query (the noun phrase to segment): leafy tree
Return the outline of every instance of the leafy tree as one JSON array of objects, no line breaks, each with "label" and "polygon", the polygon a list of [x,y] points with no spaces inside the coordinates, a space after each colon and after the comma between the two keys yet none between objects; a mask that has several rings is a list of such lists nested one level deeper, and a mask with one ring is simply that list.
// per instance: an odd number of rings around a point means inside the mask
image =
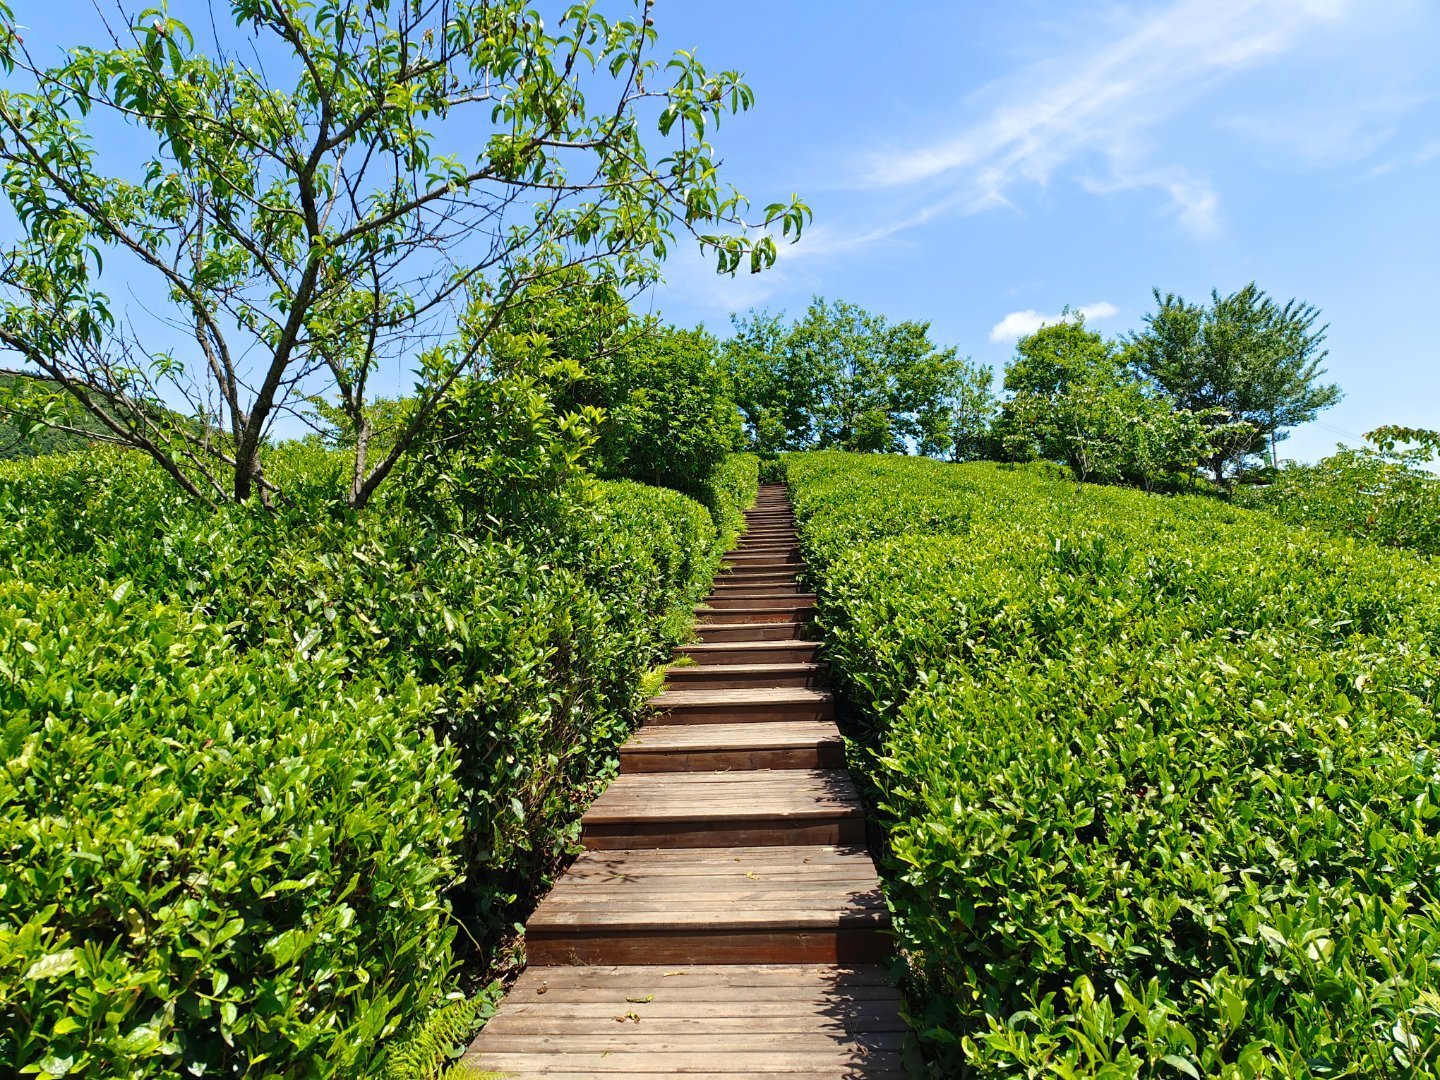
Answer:
[{"label": "leafy tree", "polygon": [[1205,418],[1213,437],[1204,463],[1219,484],[1269,441],[1272,459],[1276,443],[1288,436],[1286,429],[1307,422],[1342,398],[1338,386],[1320,382],[1327,351],[1323,348],[1327,327],[1318,325],[1319,310],[1293,298],[1280,306],[1253,283],[1226,297],[1213,290],[1209,308],[1154,290],[1157,310],[1146,317],[1146,329],[1126,341],[1126,359],[1149,380],[1175,398],[1179,407]]},{"label": "leafy tree", "polygon": [[636,317],[615,284],[576,266],[546,282],[531,284],[512,304],[487,346],[487,368],[493,372],[525,371],[537,357],[572,366],[551,370],[568,375],[549,381],[557,417],[594,409],[595,448],[586,463],[603,477],[635,479],[671,487],[701,499],[708,498],[710,474],[738,443],[740,422],[715,338],[702,329],[687,330],[666,326],[656,317]]},{"label": "leafy tree", "polygon": [[1209,447],[1203,419],[1177,406],[1172,399],[1148,386],[1126,369],[1116,346],[1085,326],[1081,317],[1041,328],[1017,343],[1016,357],[1006,368],[1005,387],[1013,394],[1003,407],[996,429],[1009,456],[1024,460],[1038,458],[1064,461],[1079,481],[1138,483],[1148,490],[1165,479],[1193,468]]},{"label": "leafy tree", "polygon": [[1040,458],[1069,460],[1062,441],[1063,423],[1057,414],[1057,405],[1073,386],[1118,381],[1119,367],[1113,346],[1098,333],[1087,329],[1082,317],[1051,324],[1018,340],[1015,354],[1004,370],[1004,388],[1011,396],[1001,408],[995,433],[1007,457],[1020,460]]},{"label": "leafy tree", "polygon": [[1249,505],[1268,510],[1290,523],[1320,528],[1338,534],[1360,537],[1388,546],[1411,548],[1430,555],[1440,554],[1440,478],[1431,470],[1440,451],[1440,431],[1387,425],[1364,435],[1370,445],[1357,448],[1338,446],[1336,453],[1313,464],[1290,464],[1278,471],[1272,483],[1258,489],[1241,491],[1239,499]]},{"label": "leafy tree", "polygon": [[739,414],[728,390],[728,380],[719,360],[719,342],[702,328],[681,329],[646,320],[643,334],[628,348],[614,354],[603,388],[605,417],[602,423],[599,452],[605,474],[668,486],[707,502],[710,477],[728,454],[736,448],[741,435]]},{"label": "leafy tree", "polygon": [[909,321],[893,323],[852,303],[814,298],[803,318],[785,327],[780,316],[755,312],[734,321],[736,333],[723,349],[751,446],[761,453],[817,448],[837,448],[868,452],[948,452],[954,397],[969,368],[953,348],[939,348],[929,339],[929,323]]},{"label": "leafy tree", "polygon": [[[776,247],[768,232],[748,231],[744,196],[723,185],[707,137],[724,116],[750,108],[753,96],[736,71],[711,73],[689,52],[658,63],[650,0],[605,15],[598,0],[573,4],[551,25],[525,0],[373,1],[231,0],[234,32],[203,53],[184,23],[153,10],[100,47],[76,47],[58,67],[43,67],[27,52],[9,9],[0,4],[0,65],[29,82],[0,92],[0,168],[21,232],[0,258],[0,346],[59,383],[117,440],[149,453],[191,497],[211,502],[274,495],[261,455],[276,422],[316,395],[337,400],[355,432],[348,502],[361,507],[432,426],[460,379],[485,372],[486,345],[518,293],[573,266],[586,266],[621,289],[650,281],[677,235],[692,234],[726,272],[770,266]],[[370,378],[383,365],[413,368],[419,378],[413,412],[388,446],[371,455]],[[796,198],[766,207],[759,224],[799,235],[809,210]],[[116,287],[134,288],[144,302],[123,313],[112,300]],[[227,58],[242,52],[282,60],[248,67]],[[186,402],[187,418],[154,408],[177,395]]]},{"label": "leafy tree", "polygon": [[993,429],[998,407],[993,388],[994,368],[967,363],[962,365],[959,374],[951,388],[945,427],[921,440],[922,452],[937,456],[949,456],[952,461],[971,461],[987,458],[995,453]]},{"label": "leafy tree", "polygon": [[801,449],[812,444],[812,417],[818,397],[818,383],[803,369],[801,360],[788,346],[790,330],[783,321],[783,315],[752,311],[746,316],[732,315],[733,334],[722,346],[722,357],[730,378],[735,401],[741,412],[750,447],[762,455],[773,455],[782,451]]}]

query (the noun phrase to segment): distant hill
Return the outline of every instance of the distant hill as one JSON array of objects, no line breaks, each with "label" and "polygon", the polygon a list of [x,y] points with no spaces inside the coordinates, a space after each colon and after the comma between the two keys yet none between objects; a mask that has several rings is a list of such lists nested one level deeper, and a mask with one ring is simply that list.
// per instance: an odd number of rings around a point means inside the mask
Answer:
[{"label": "distant hill", "polygon": [[[3,400],[16,390],[23,392],[28,386],[42,392],[56,389],[57,385],[51,380],[16,372],[0,372],[0,461],[34,457],[83,449],[89,444],[89,440],[79,434],[47,428],[38,429],[27,435],[22,434],[3,407]],[[101,432],[100,423],[82,412],[73,422],[73,426]]]}]

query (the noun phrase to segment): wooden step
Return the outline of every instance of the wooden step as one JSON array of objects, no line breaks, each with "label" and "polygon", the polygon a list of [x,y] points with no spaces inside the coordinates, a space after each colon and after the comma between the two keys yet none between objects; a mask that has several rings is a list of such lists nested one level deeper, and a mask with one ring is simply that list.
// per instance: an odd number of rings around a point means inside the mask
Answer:
[{"label": "wooden step", "polygon": [[634,774],[618,776],[582,817],[582,843],[591,850],[797,845],[864,844],[863,810],[850,777],[841,769]]},{"label": "wooden step", "polygon": [[805,663],[814,662],[818,649],[817,642],[793,641],[759,641],[694,643],[675,649],[675,655],[689,658],[698,666],[767,663]]},{"label": "wooden step", "polygon": [[721,563],[721,570],[756,572],[802,572],[808,568],[800,559],[777,558],[768,554],[756,557],[743,556],[737,557],[728,557]]},{"label": "wooden step", "polygon": [[763,589],[769,587],[787,587],[798,590],[800,568],[798,565],[785,570],[752,570],[741,568],[721,571],[714,578],[712,588],[717,587],[748,585]]},{"label": "wooden step", "polygon": [[796,605],[812,606],[816,599],[815,594],[811,593],[780,591],[760,591],[748,590],[717,595],[713,594],[706,598],[705,606],[718,609],[754,608],[781,609]]},{"label": "wooden step", "polygon": [[710,772],[749,770],[844,768],[844,744],[833,721],[783,721],[779,722],[724,724],[647,724],[620,749],[620,765],[622,774],[666,772]]},{"label": "wooden step", "polygon": [[772,585],[761,585],[752,583],[724,584],[714,585],[706,601],[712,601],[716,599],[782,597],[793,600],[797,595],[801,595],[798,581],[789,583]]},{"label": "wooden step", "polygon": [[812,662],[795,663],[673,666],[667,670],[666,683],[667,689],[696,689],[743,688],[764,686],[777,687],[812,687],[820,684],[824,665]]},{"label": "wooden step", "polygon": [[735,624],[807,621],[814,612],[814,605],[792,605],[772,609],[762,608],[724,608],[698,607],[694,609],[697,618],[702,622],[708,624]]},{"label": "wooden step", "polygon": [[[771,1076],[787,1080],[839,1080],[843,1077],[898,1080],[907,1074],[895,1046],[906,1030],[900,1015],[900,1000],[882,965],[656,965],[533,967],[518,978],[510,993],[461,1062],[473,1069],[501,1073],[516,1080],[577,1080],[607,1077],[646,1080],[737,1080]],[[628,1037],[622,1050],[581,1049],[618,1032]],[[810,1036],[819,1039],[800,1052],[793,1048],[793,1039]]]},{"label": "wooden step", "polygon": [[700,624],[694,629],[701,642],[796,640],[802,639],[809,626],[808,622],[793,621],[787,622],[744,624]]},{"label": "wooden step", "polygon": [[[655,860],[653,851],[620,850],[584,852],[537,908],[526,925],[526,954],[531,964],[750,964],[875,962],[886,958],[888,914],[872,861],[864,850],[809,847],[781,848],[787,858],[776,860],[770,848],[703,848],[669,853],[684,857]],[[815,851],[846,852],[817,866],[810,859]]]},{"label": "wooden step", "polygon": [[648,705],[664,717],[656,723],[679,724],[694,724],[771,721],[809,721],[834,719],[834,697],[829,690],[801,687],[750,687],[737,688],[668,689],[649,700]]}]

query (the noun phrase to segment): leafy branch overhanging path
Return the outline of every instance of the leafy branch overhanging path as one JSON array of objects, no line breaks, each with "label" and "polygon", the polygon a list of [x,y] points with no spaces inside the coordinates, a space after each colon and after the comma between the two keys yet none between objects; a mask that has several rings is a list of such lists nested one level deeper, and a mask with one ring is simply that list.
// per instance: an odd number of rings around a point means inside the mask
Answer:
[{"label": "leafy branch overhanging path", "polygon": [[799,592],[802,567],[785,487],[767,484],[747,517],[747,528],[698,614],[698,643],[680,648],[652,720],[622,748],[620,775],[582,818],[584,851],[536,910],[526,927],[529,967],[463,1059],[480,1070],[523,1079],[682,1075],[691,1080],[777,1075],[792,1080],[901,1077],[905,1026],[884,963],[889,960],[888,916],[865,840],[864,812],[844,764],[843,747],[814,643],[804,640],[815,597]]}]

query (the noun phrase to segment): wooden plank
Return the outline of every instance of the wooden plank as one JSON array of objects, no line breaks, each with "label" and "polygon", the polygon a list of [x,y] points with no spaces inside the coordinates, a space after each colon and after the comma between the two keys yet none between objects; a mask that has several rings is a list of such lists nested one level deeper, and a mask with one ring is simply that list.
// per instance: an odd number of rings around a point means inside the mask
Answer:
[{"label": "wooden plank", "polygon": [[636,732],[623,749],[640,752],[682,749],[793,748],[812,746],[820,742],[841,742],[839,732],[834,723],[827,721],[790,721],[748,724],[676,725],[652,724]]},{"label": "wooden plank", "polygon": [[[650,702],[657,714],[651,722],[676,725],[772,722],[816,722],[833,720],[835,713],[834,699],[829,690],[804,686],[781,687],[752,686],[668,689]],[[722,670],[720,665],[709,665],[714,670]]]},{"label": "wooden plank", "polygon": [[579,1028],[588,1022],[613,1020],[619,1005],[625,1005],[647,1024],[678,1021],[687,1024],[715,1023],[726,1026],[769,1021],[777,1031],[825,1028],[835,1024],[859,1023],[871,1030],[904,1030],[891,1000],[852,1002],[842,1011],[831,1001],[788,1001],[781,1009],[772,1001],[722,1001],[704,1003],[704,1018],[698,1017],[694,1001],[624,1001],[573,1003],[550,1002],[541,997],[508,1005],[504,1011],[507,1023],[516,1028],[565,1023]]},{"label": "wooden plank", "polygon": [[676,655],[692,660],[696,666],[754,663],[780,663],[813,662],[819,647],[816,642],[792,641],[773,642],[727,642],[695,643],[676,649]]},{"label": "wooden plank", "polygon": [[[531,1035],[513,1036],[501,1032],[487,1038],[486,1043],[490,1053],[551,1051],[555,1053],[580,1054],[593,1052],[620,1053],[634,1052],[637,1037],[643,1036],[652,1053],[688,1055],[694,1051],[694,1040],[689,1038],[622,1030],[612,1033],[577,1032],[564,1035]],[[767,1055],[814,1054],[818,1056],[848,1056],[858,1051],[899,1051],[904,1036],[894,1032],[854,1034],[822,1030],[798,1033],[778,1033],[765,1039]],[[704,1041],[713,1044],[731,1043],[729,1050],[754,1050],[754,1040],[714,1034]],[[643,1025],[632,1025],[632,1029],[640,1029]]]},{"label": "wooden plank", "polygon": [[696,618],[705,624],[727,624],[734,625],[755,622],[808,622],[814,608],[792,603],[781,608],[696,608]]},{"label": "wooden plank", "polygon": [[658,709],[678,709],[690,707],[741,707],[749,705],[779,705],[790,704],[811,705],[834,702],[831,691],[805,688],[786,688],[756,687],[751,688],[698,689],[694,690],[667,690],[649,700],[649,706]]},{"label": "wooden plank", "polygon": [[737,688],[753,686],[788,687],[816,687],[822,682],[823,670],[820,664],[813,662],[781,663],[767,664],[703,665],[674,666],[666,674],[666,689],[707,688]]},{"label": "wooden plank", "polygon": [[[549,990],[566,987],[632,993],[640,986],[660,1000],[666,995],[695,988],[697,982],[714,991],[781,986],[802,987],[807,993],[816,990],[846,998],[854,988],[864,986],[881,988],[899,1000],[887,970],[877,965],[822,966],[818,965],[755,965],[744,967],[721,965],[689,965],[676,970],[658,971],[654,968],[625,965],[599,965],[593,966],[529,970],[521,974],[514,985],[515,990]],[[657,857],[689,858],[679,853],[660,852]],[[830,849],[839,852],[855,849]]]},{"label": "wooden plank", "polygon": [[822,818],[817,820],[706,822],[675,822],[665,829],[649,828],[637,823],[623,822],[586,826],[582,833],[582,841],[586,847],[597,850],[629,848],[641,842],[663,847],[682,848],[722,847],[745,844],[797,845],[864,842],[865,836],[864,821],[858,818]]},{"label": "wooden plank", "polygon": [[636,964],[670,965],[697,962],[727,962],[739,965],[760,962],[816,963],[877,962],[889,957],[893,948],[883,923],[818,928],[783,926],[768,930],[737,930],[726,927],[696,927],[692,933],[676,929],[661,931],[628,931],[605,928],[566,935],[545,930],[527,938],[527,955],[531,963],[550,965],[619,961]]},{"label": "wooden plank", "polygon": [[[463,1058],[463,1062],[479,1070],[495,1072],[520,1080],[538,1076],[553,1080],[558,1076],[573,1077],[711,1076],[734,1077],[774,1076],[820,1078],[827,1080],[862,1080],[906,1076],[899,1053],[863,1053],[859,1051],[822,1056],[813,1052],[777,1054],[738,1051],[733,1045],[715,1047],[688,1053],[558,1053],[542,1051],[526,1053],[483,1053]],[[713,1071],[718,1061],[724,1061],[734,1071],[718,1074]]]},{"label": "wooden plank", "polygon": [[733,608],[737,607],[754,608],[781,608],[793,605],[813,606],[816,599],[815,594],[802,592],[749,592],[718,595],[712,593],[705,601],[705,606],[711,608]]},{"label": "wooden plank", "polygon": [[635,734],[620,751],[621,773],[666,771],[681,772],[760,769],[835,768],[844,767],[844,744],[833,722],[826,721],[693,724],[651,724]]},{"label": "wooden plank", "polygon": [[[682,1074],[687,1080],[745,1080],[756,1075],[784,1076],[784,1080],[838,1080],[843,1077],[884,1079],[895,1078],[902,1080],[910,1074],[900,1071],[893,1071],[867,1067],[863,1073],[852,1071],[846,1073],[826,1072],[795,1072],[760,1074],[741,1072],[686,1072]],[[541,1071],[531,1072],[510,1070],[502,1074],[505,1080],[528,1080],[532,1077],[542,1077],[546,1080],[607,1080],[615,1074],[602,1074],[591,1071],[581,1072],[557,1071],[543,1064],[545,1058],[539,1058],[537,1068]],[[668,1077],[674,1074],[672,1069],[662,1068],[654,1071],[633,1071],[628,1075],[640,1078]]]},{"label": "wooden plank", "polygon": [[701,643],[709,644],[726,642],[749,641],[804,640],[810,624],[802,621],[791,621],[757,624],[702,624],[695,627],[695,633]]}]

